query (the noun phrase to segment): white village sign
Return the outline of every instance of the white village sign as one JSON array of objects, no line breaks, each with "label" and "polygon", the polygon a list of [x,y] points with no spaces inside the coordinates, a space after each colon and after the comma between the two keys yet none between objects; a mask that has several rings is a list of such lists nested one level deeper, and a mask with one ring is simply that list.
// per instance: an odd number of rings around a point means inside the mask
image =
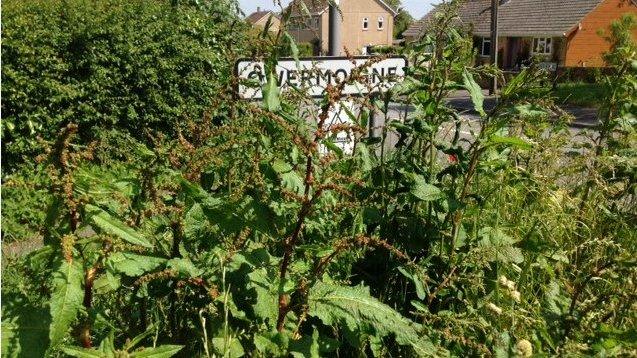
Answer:
[{"label": "white village sign", "polygon": [[[366,57],[343,58],[339,57],[318,57],[314,58],[300,59],[298,62],[292,59],[280,60],[277,64],[275,71],[277,82],[282,92],[295,88],[306,90],[308,94],[314,97],[322,97],[328,84],[335,85],[349,79],[352,72],[355,68],[363,68],[364,80],[359,82],[349,83],[344,88],[343,95],[355,95],[386,91],[402,80],[407,62],[404,57],[390,57],[374,63],[366,67],[365,64],[372,58]],[[261,88],[267,81],[264,63],[248,59],[237,61],[235,71],[239,79],[238,94],[241,99],[261,99],[263,95]]]}]

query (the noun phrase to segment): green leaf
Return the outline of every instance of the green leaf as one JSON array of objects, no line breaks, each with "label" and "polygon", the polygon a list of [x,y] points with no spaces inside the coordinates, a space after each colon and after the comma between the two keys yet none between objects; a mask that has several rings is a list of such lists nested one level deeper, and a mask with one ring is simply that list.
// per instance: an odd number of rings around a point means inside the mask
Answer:
[{"label": "green leaf", "polygon": [[484,96],[481,88],[474,79],[472,74],[465,68],[462,75],[465,89],[469,92],[472,101],[475,109],[482,117],[486,116],[486,112],[485,112],[483,107],[484,103]]},{"label": "green leaf", "polygon": [[167,267],[178,272],[181,276],[188,277],[198,277],[202,274],[202,270],[196,267],[190,259],[186,258],[174,258],[167,262]]},{"label": "green leaf", "polygon": [[500,228],[485,227],[478,232],[478,237],[480,238],[477,249],[487,261],[510,262],[518,264],[524,262],[524,256],[521,249],[513,246],[517,241],[513,238],[506,234]]},{"label": "green leaf", "polygon": [[23,298],[3,293],[2,297],[3,301],[1,332],[2,341],[1,345],[2,353],[2,357],[43,357],[49,344],[49,336],[50,314],[48,309],[41,307],[33,306],[25,302]]},{"label": "green leaf", "polygon": [[437,187],[433,185],[426,182],[425,178],[421,175],[413,173],[405,173],[406,177],[411,181],[410,193],[417,198],[423,201],[433,201],[441,199],[445,196],[443,192]]},{"label": "green leaf", "polygon": [[142,255],[126,252],[116,252],[107,258],[105,265],[111,272],[124,274],[130,277],[137,277],[154,270],[168,261],[167,259],[163,258]]},{"label": "green leaf", "polygon": [[300,68],[299,54],[299,50],[297,45],[294,39],[289,33],[285,32],[285,36],[290,46],[291,54],[296,63],[297,68]]},{"label": "green leaf", "polygon": [[369,288],[361,286],[355,287],[341,286],[323,282],[319,282],[310,289],[308,300],[310,315],[319,318],[325,325],[342,326],[352,332],[364,331],[368,327],[372,327],[378,337],[384,337],[393,334],[400,345],[410,346],[418,356],[433,356],[441,353],[426,336],[420,334],[421,326],[404,317],[387,305],[382,303],[370,295]]},{"label": "green leaf", "polygon": [[502,144],[510,146],[513,146],[518,148],[527,150],[532,148],[533,146],[532,144],[522,139],[517,137],[513,137],[493,135],[489,139],[489,144]]},{"label": "green leaf", "polygon": [[53,290],[50,303],[51,322],[49,336],[52,345],[59,343],[66,335],[69,329],[82,305],[84,296],[83,283],[84,278],[82,265],[76,260],[70,262],[63,260],[58,268],[53,274]]},{"label": "green leaf", "polygon": [[265,321],[269,321],[273,325],[276,321],[278,314],[278,279],[272,275],[269,275],[265,268],[260,268],[248,274],[249,279],[248,288],[255,290],[257,295],[256,301],[253,305],[255,315]]},{"label": "green leaf", "polygon": [[78,347],[62,347],[62,351],[66,354],[72,357],[83,358],[102,358],[106,357],[106,354],[97,350]]},{"label": "green leaf", "polygon": [[275,73],[271,71],[268,76],[268,80],[263,89],[263,102],[266,109],[272,112],[276,112],[281,109],[280,100],[280,90],[278,87],[277,81]]},{"label": "green leaf", "polygon": [[144,348],[140,350],[130,353],[129,358],[167,358],[171,357],[181,350],[184,346],[176,345],[163,345],[158,347],[152,348]]},{"label": "green leaf", "polygon": [[116,236],[132,244],[150,248],[154,246],[133,229],[113,217],[107,212],[98,207],[88,204],[86,207],[87,212],[92,221],[99,229]]},{"label": "green leaf", "polygon": [[100,294],[104,294],[118,289],[121,285],[121,278],[119,275],[115,275],[110,272],[107,272],[103,275],[102,275],[94,281],[94,285],[93,287],[96,293]]},{"label": "green leaf", "polygon": [[527,117],[540,117],[545,116],[548,114],[545,109],[535,104],[524,104],[522,105],[518,105],[514,107],[514,113],[520,116]]},{"label": "green leaf", "polygon": [[326,146],[329,150],[335,153],[339,158],[343,158],[343,150],[339,147],[331,140],[327,138],[321,141],[321,143]]},{"label": "green leaf", "polygon": [[227,340],[223,337],[217,337],[212,339],[212,343],[214,351],[220,356],[227,358],[238,358],[244,356],[245,354],[244,350],[239,340],[234,337],[232,337]]}]

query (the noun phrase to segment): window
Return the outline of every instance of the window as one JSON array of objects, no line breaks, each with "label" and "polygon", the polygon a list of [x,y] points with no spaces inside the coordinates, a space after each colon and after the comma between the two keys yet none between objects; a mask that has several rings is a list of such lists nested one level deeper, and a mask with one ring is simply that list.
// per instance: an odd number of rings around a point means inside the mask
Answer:
[{"label": "window", "polygon": [[489,38],[482,38],[481,51],[481,56],[490,56],[491,54],[491,39]]},{"label": "window", "polygon": [[367,17],[363,19],[363,21],[362,26],[363,30],[368,30],[369,26],[369,20]]},{"label": "window", "polygon": [[320,18],[319,17],[315,17],[314,20],[314,28],[318,29],[319,27],[320,22]]},{"label": "window", "polygon": [[382,30],[384,27],[384,18],[381,16],[379,16],[378,19],[378,30]]},{"label": "window", "polygon": [[547,55],[552,53],[552,39],[550,38],[534,38],[533,43],[533,54]]}]

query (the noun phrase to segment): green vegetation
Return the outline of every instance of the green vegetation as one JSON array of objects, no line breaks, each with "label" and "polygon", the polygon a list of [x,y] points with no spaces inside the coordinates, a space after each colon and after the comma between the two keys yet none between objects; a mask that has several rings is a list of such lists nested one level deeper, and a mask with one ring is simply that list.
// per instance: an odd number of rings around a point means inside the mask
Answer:
[{"label": "green vegetation", "polygon": [[568,82],[566,83],[559,83],[554,93],[557,104],[591,107],[599,107],[604,99],[604,87],[597,83]]},{"label": "green vegetation", "polygon": [[[303,88],[281,94],[277,88],[274,63],[288,51],[296,57],[300,51],[283,29],[275,36],[264,34],[247,49],[264,58],[268,77],[262,102],[237,101],[231,85],[236,80],[224,72],[206,86],[217,88],[203,117],[156,117],[145,138],[124,126],[94,124],[90,144],[82,125],[94,117],[69,117],[55,137],[42,141],[36,176],[22,168],[11,175],[10,208],[12,235],[19,240],[18,224],[42,234],[44,247],[4,265],[2,279],[2,355],[14,357],[66,356],[79,357],[268,357],[567,356],[628,356],[636,354],[637,218],[637,45],[625,34],[635,26],[634,17],[615,24],[607,39],[615,45],[607,57],[613,73],[603,79],[604,97],[600,102],[600,126],[590,138],[574,140],[552,101],[545,74],[528,68],[508,82],[495,109],[485,111],[483,94],[475,78],[501,74],[492,68],[471,68],[472,41],[441,25],[407,50],[410,62],[405,80],[386,93],[351,98],[361,111],[344,111],[351,123],[329,124],[329,118],[348,82],[360,80],[373,58],[346,81],[329,88],[317,104]],[[480,117],[479,128],[467,136],[466,122],[443,99],[454,89],[466,88]],[[336,144],[336,133],[347,132],[356,142],[350,155]],[[416,108],[398,121],[391,110],[395,101]],[[225,62],[243,54],[243,48],[224,48]],[[388,123],[370,135],[371,118]],[[10,82],[2,88],[12,94],[20,89]],[[454,14],[445,14],[436,20],[446,25]],[[39,188],[31,187],[28,177],[38,178]],[[121,7],[104,8],[104,17]],[[188,23],[200,21],[194,16],[183,19]],[[399,138],[390,146],[390,134]],[[44,2],[33,9],[48,9]]]},{"label": "green vegetation", "polygon": [[2,142],[3,172],[11,172],[24,163],[33,163],[33,158],[41,153],[47,142],[52,143],[61,128],[72,122],[77,124],[81,143],[86,144],[95,139],[102,128],[113,128],[129,134],[139,140],[148,141],[147,131],[159,131],[171,136],[184,118],[199,120],[210,105],[217,91],[230,85],[227,81],[232,71],[232,57],[242,43],[242,22],[238,21],[233,5],[225,1],[176,2],[141,0],[103,0],[95,1],[73,0],[8,0],[3,3],[2,30]]},{"label": "green vegetation", "polygon": [[394,19],[393,37],[396,39],[401,39],[404,31],[408,29],[411,24],[413,23],[414,19],[410,13],[403,9],[401,0],[387,0],[386,3],[395,9],[398,9],[398,12]]}]

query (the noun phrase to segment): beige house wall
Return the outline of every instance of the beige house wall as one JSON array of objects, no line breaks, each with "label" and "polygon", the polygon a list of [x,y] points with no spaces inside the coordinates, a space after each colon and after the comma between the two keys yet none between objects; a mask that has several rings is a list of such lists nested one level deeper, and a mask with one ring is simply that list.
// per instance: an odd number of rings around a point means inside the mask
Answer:
[{"label": "beige house wall", "polygon": [[[343,47],[347,48],[351,54],[361,54],[364,46],[373,45],[378,45],[387,46],[392,44],[393,36],[393,14],[375,0],[341,0],[341,10],[343,14],[342,33],[342,41]],[[364,18],[368,18],[369,22],[369,26],[367,30],[363,30],[363,22]],[[378,18],[383,17],[383,28],[378,30]]]},{"label": "beige house wall", "polygon": [[[394,23],[393,14],[375,0],[340,0],[340,8],[342,16],[341,31],[342,46],[347,49],[353,55],[358,55],[363,53],[363,48],[370,45],[377,45],[388,46],[393,44],[393,27]],[[289,33],[294,37],[297,42],[305,42],[310,43],[316,40],[319,41],[322,54],[328,53],[329,49],[329,11],[326,10],[319,15],[315,14],[313,16],[319,16],[319,24],[318,28],[306,29],[290,29]],[[369,26],[367,30],[363,29],[363,18],[369,18]],[[378,30],[378,18],[383,17],[383,28]],[[345,55],[343,49],[341,55]],[[292,18],[295,18],[301,15],[297,15]]]},{"label": "beige house wall", "polygon": [[[281,24],[281,22],[279,18],[275,16],[272,16],[271,24],[269,30],[269,31],[274,32],[278,32]],[[263,17],[257,21],[253,24],[254,27],[265,28],[269,18],[270,18],[271,14]]]}]

